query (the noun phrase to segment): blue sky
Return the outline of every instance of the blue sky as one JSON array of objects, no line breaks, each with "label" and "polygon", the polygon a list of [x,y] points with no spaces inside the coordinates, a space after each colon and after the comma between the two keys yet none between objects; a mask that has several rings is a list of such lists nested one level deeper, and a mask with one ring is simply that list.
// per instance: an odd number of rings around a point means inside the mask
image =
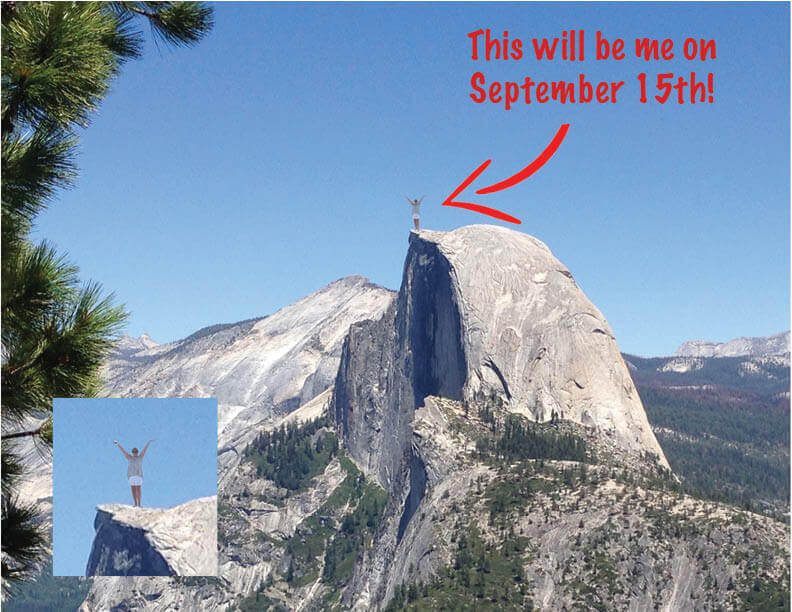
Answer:
[{"label": "blue sky", "polygon": [[93,524],[97,505],[108,503],[132,504],[131,490],[126,477],[128,462],[112,441],[117,440],[129,454],[134,446],[142,451],[147,441],[154,438],[143,459],[142,506],[169,508],[196,498],[217,495],[217,402],[212,399],[70,399],[55,398],[54,402],[53,509],[53,575],[84,575],[94,536]]},{"label": "blue sky", "polygon": [[[789,3],[644,3],[284,4],[217,4],[214,32],[196,48],[175,50],[149,45],[143,59],[127,64],[81,140],[80,180],[40,218],[36,237],[50,239],[80,266],[84,278],[99,281],[131,310],[130,335],[148,332],[160,343],[184,337],[203,326],[269,314],[340,277],[357,273],[389,288],[399,288],[411,221],[405,195],[425,196],[422,226],[445,231],[476,222],[502,224],[539,237],[569,267],[581,287],[609,320],[622,350],[644,355],[670,354],[684,340],[699,338],[722,341],[738,336],[776,333],[789,327]],[[576,80],[582,71],[590,81],[625,81],[618,104],[519,104],[508,112],[500,105],[471,102],[470,78],[478,70],[491,80]],[[586,62],[538,62],[528,53],[521,61],[473,62],[467,32],[487,27],[525,41],[574,29],[586,31]],[[636,74],[670,72],[684,76],[714,72],[714,104],[639,103]],[[461,199],[497,208],[523,219],[519,227],[439,204],[472,170],[489,157],[493,165]],[[548,164],[528,180],[497,194],[476,197],[473,190],[511,175],[532,161],[564,122],[571,125],[567,138]],[[631,54],[635,37],[672,38],[678,57],[666,63],[637,61]],[[625,40],[628,57],[622,61],[593,61],[595,31]],[[686,37],[716,40],[717,59],[704,62],[683,60],[679,47]]]}]

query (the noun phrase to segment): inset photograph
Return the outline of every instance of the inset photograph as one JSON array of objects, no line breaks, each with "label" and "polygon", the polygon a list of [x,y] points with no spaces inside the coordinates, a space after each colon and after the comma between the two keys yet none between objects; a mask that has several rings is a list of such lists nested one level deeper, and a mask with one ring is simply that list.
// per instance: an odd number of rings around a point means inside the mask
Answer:
[{"label": "inset photograph", "polygon": [[53,459],[53,576],[217,576],[217,400],[200,398],[141,398],[73,399],[57,398],[53,400],[54,422]]}]

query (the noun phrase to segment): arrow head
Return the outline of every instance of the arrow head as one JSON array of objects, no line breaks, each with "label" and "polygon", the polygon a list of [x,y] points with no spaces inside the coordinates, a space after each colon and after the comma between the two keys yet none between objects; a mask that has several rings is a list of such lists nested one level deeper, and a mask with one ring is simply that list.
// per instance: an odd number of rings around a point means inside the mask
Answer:
[{"label": "arrow head", "polygon": [[454,199],[468,187],[488,167],[492,160],[489,159],[484,162],[465,179],[442,203],[443,206],[448,206],[462,208],[497,218],[506,221],[517,224],[521,224],[520,220],[499,210],[471,203],[454,201]]}]

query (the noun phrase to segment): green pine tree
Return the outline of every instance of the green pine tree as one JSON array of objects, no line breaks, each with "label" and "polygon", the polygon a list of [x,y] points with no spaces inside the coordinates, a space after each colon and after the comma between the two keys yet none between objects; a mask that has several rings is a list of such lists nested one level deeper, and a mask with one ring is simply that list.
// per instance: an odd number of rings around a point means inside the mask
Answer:
[{"label": "green pine tree", "polygon": [[38,507],[20,501],[15,491],[25,475],[21,444],[32,441],[39,452],[47,452],[52,443],[52,398],[57,397],[91,397],[99,392],[98,366],[116,341],[127,314],[97,283],[80,283],[77,269],[45,241],[34,245],[28,237],[38,214],[50,204],[56,192],[71,185],[77,175],[74,163],[75,128],[86,126],[90,115],[102,100],[123,62],[139,56],[143,38],[135,23],[148,21],[157,39],[172,45],[190,45],[201,39],[212,27],[212,10],[199,3],[173,2],[80,3],[76,2],[2,2],[2,12],[2,400],[2,575],[5,594],[15,582],[32,577],[46,559],[47,538]]}]

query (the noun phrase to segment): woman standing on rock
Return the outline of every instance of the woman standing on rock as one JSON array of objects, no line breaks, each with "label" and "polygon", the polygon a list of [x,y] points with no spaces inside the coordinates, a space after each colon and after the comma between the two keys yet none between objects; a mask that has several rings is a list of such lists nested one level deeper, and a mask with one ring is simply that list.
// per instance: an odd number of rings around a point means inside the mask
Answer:
[{"label": "woman standing on rock", "polygon": [[421,203],[425,196],[422,196],[420,199],[410,200],[409,196],[406,198],[412,207],[412,216],[415,228],[417,230],[419,229],[420,209]]},{"label": "woman standing on rock", "polygon": [[142,451],[138,456],[138,449],[133,447],[131,455],[125,451],[123,447],[116,441],[113,442],[121,451],[129,462],[127,473],[128,480],[131,488],[135,508],[141,506],[141,488],[143,483],[142,460],[149,446],[155,440],[149,440]]}]

